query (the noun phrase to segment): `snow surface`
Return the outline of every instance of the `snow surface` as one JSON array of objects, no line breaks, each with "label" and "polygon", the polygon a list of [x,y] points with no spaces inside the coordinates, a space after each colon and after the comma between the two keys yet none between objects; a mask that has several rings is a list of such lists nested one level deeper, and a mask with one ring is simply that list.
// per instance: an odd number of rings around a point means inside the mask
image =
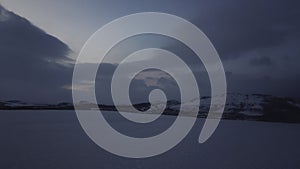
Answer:
[{"label": "snow surface", "polygon": [[[30,110],[26,111],[0,111],[0,168],[5,169],[116,169],[195,169],[288,169],[295,169],[300,168],[300,149],[299,145],[300,141],[300,124],[271,123],[248,121],[240,121],[222,120],[218,128],[212,137],[208,141],[201,145],[197,141],[204,119],[198,119],[194,127],[188,136],[181,143],[171,150],[161,155],[144,159],[131,159],[115,156],[105,151],[92,142],[84,132],[79,124],[74,111],[34,111]],[[117,129],[123,132],[130,132],[130,134],[140,134],[161,132],[168,125],[174,120],[175,116],[162,116],[157,123],[146,127],[130,123],[128,128],[124,126],[129,124],[116,113],[110,112],[104,112],[104,114],[111,123]]]},{"label": "snow surface", "polygon": [[[256,94],[248,95],[236,93],[228,93],[227,95],[226,104],[225,108],[224,113],[238,113],[243,114],[249,116],[259,116],[263,115],[263,107],[262,105],[267,101],[271,99],[271,96],[265,95],[254,95]],[[171,105],[170,108],[175,110],[179,110],[181,107],[183,111],[187,112],[195,109],[195,106],[197,106],[200,98],[196,98],[192,100],[191,101],[176,105]],[[200,112],[208,112],[210,108],[211,97],[204,97],[200,99]],[[213,107],[218,107],[218,105],[213,105]],[[214,96],[217,98],[218,100],[218,96]]]}]

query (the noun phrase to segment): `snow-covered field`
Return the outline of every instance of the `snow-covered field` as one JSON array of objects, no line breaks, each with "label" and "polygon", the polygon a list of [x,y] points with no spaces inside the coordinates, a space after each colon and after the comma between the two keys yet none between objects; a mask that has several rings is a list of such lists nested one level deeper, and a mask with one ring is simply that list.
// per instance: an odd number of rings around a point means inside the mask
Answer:
[{"label": "snow-covered field", "polygon": [[[119,169],[168,169],[237,169],[300,169],[300,124],[268,123],[262,122],[222,120],[218,128],[212,137],[205,144],[198,144],[197,140],[203,123],[204,119],[198,119],[194,127],[188,136],[181,143],[171,150],[161,155],[144,159],[131,159],[119,157],[111,154],[103,150],[93,143],[83,131],[77,119],[74,111],[29,111],[0,111],[0,169]],[[159,131],[174,120],[175,116],[163,116],[160,122],[148,128],[139,127],[137,128],[132,127],[124,128],[124,122],[116,113],[110,112],[105,112],[110,121],[119,129],[133,134],[142,130],[154,132]]]}]

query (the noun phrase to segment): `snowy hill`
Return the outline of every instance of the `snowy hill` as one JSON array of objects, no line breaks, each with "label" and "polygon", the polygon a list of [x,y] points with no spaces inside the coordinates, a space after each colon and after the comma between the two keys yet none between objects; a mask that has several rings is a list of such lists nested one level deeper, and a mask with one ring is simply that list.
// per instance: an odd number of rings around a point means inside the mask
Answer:
[{"label": "snowy hill", "polygon": [[[257,94],[252,94],[228,93],[226,103],[225,109],[222,118],[226,119],[251,120],[262,121],[283,122],[287,122],[300,123],[300,101],[296,99],[283,97],[277,97],[269,95]],[[9,101],[0,101],[0,109],[9,110],[20,110],[24,109],[35,110],[45,109],[49,110],[53,109],[60,110],[70,110],[74,109],[73,104],[69,103],[47,104],[35,104],[23,102],[15,100]],[[163,114],[170,115],[177,115],[181,107],[184,114],[188,115],[191,110],[196,108],[199,98],[196,98],[188,102],[182,103],[175,100],[169,100]],[[200,103],[198,117],[206,118],[208,112],[210,108],[211,97],[205,96],[200,98]],[[141,111],[146,111],[151,107],[150,103],[139,103],[132,106]],[[81,102],[77,106],[83,109],[93,109],[97,107],[97,105],[90,104],[91,103]],[[116,108],[112,105],[98,105],[101,110],[116,111]],[[155,108],[152,110],[160,110],[163,105],[162,103],[157,103],[159,104],[151,105]],[[122,111],[129,110],[127,106],[121,106]],[[161,113],[156,111],[150,113]],[[212,106],[218,106],[217,104]]]},{"label": "snowy hill", "polygon": [[[284,97],[277,97],[269,95],[257,94],[252,94],[228,93],[227,96],[226,104],[223,116],[223,118],[228,119],[254,120],[270,121],[293,122],[300,122],[300,101],[296,99]],[[210,106],[211,97],[201,97],[200,102],[199,112],[198,116],[202,117],[206,117],[209,110]],[[199,100],[195,99],[189,102],[180,104],[168,105],[169,109],[175,110],[179,110],[181,105],[183,111],[187,111],[191,109]]]}]

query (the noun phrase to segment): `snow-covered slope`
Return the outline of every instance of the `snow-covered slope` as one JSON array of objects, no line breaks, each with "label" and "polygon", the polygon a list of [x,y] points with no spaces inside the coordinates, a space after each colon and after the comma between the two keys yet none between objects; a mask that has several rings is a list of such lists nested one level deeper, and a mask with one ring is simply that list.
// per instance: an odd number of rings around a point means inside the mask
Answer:
[{"label": "snow-covered slope", "polygon": [[[242,119],[265,120],[271,118],[276,118],[272,116],[279,116],[275,117],[280,121],[281,116],[285,121],[300,121],[300,104],[299,100],[290,98],[282,97],[277,97],[269,95],[257,94],[228,93],[227,96],[226,104],[223,116],[223,118],[234,119]],[[182,107],[182,110],[187,112],[195,108],[195,106],[199,102],[199,98],[185,103],[179,104],[169,104],[168,108],[172,110],[178,110]],[[211,103],[211,97],[203,97],[200,99],[199,114],[200,117],[205,117],[210,109]],[[219,106],[217,105],[211,105],[214,106]]]},{"label": "snow-covered slope", "polygon": [[[296,99],[289,98],[283,97],[277,97],[269,95],[257,94],[248,94],[232,93],[228,93],[226,103],[225,109],[222,117],[226,119],[254,120],[270,121],[283,122],[293,122],[300,123],[300,101]],[[168,100],[164,114],[173,115],[177,115],[180,109],[183,110],[184,114],[189,115],[194,110],[199,109],[198,117],[206,117],[209,110],[211,106],[211,97],[205,96],[200,98],[196,98],[188,102],[181,103],[175,100]],[[51,104],[31,104],[19,101],[14,100],[10,101],[0,101],[0,109],[69,109],[73,109],[73,105],[69,103]],[[153,105],[151,113],[162,113],[154,110],[161,110],[161,107],[166,106],[162,103],[158,103],[150,106],[150,103],[140,103],[133,106],[141,111],[146,111]],[[83,109],[94,109],[96,105],[91,104],[87,103],[79,103],[79,107]],[[97,105],[103,110],[116,111],[115,107],[112,105]],[[121,106],[122,110],[123,111],[127,112],[129,106]],[[220,105],[212,105],[212,107],[218,106]]]}]

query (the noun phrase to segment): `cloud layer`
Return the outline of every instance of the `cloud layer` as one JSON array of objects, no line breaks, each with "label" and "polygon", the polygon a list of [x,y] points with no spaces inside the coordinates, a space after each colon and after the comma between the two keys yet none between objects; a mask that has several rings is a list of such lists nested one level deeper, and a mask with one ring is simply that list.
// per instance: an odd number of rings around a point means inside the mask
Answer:
[{"label": "cloud layer", "polygon": [[[193,13],[189,13],[188,3],[183,3],[182,8],[174,7],[171,11],[178,8],[181,14],[186,14],[192,23],[196,24],[210,39],[216,48],[223,62],[227,76],[228,88],[230,92],[255,93],[261,93],[296,97],[300,97],[300,91],[298,87],[300,83],[299,65],[300,61],[300,21],[299,2],[290,0],[286,1],[261,1],[257,0],[244,2],[237,0],[231,0],[224,2],[211,1],[207,2],[193,0],[189,3],[194,4]],[[0,74],[1,80],[0,87],[1,99],[16,99],[32,101],[48,102],[71,101],[71,82],[73,65],[67,63],[70,61],[67,56],[70,51],[69,47],[58,39],[37,28],[25,19],[7,10],[0,6]],[[96,91],[100,100],[104,100],[111,104],[110,91],[110,79],[117,65],[113,57],[125,56],[137,50],[149,47],[157,47],[171,51],[181,57],[191,68],[194,72],[202,95],[209,95],[210,86],[207,74],[202,64],[187,47],[180,43],[164,37],[146,36],[132,38],[120,43],[109,55],[106,63],[101,65],[99,71],[96,84]],[[160,88],[169,93],[171,98],[178,98],[177,90],[173,79],[155,70],[150,70],[137,76],[131,85],[131,96],[133,101],[138,102],[147,101],[150,90]],[[128,64],[132,67],[153,58],[145,58]],[[77,88],[80,89],[92,85],[89,81]],[[121,78],[129,78],[125,71]],[[139,6],[143,9],[147,8],[141,2]],[[86,69],[96,65],[87,65]],[[174,64],[174,69],[181,69]],[[165,7],[166,1],[161,7]],[[152,12],[157,8],[153,7]],[[166,8],[166,12],[171,10]],[[98,2],[93,1],[96,5]],[[122,11],[125,13],[130,11]]]},{"label": "cloud layer", "polygon": [[27,20],[12,13],[0,6],[0,55],[1,59],[0,66],[0,74],[1,80],[0,87],[1,99],[17,99],[38,102],[54,102],[66,100],[70,100],[71,96],[69,92],[62,88],[62,86],[71,82],[72,68],[60,64],[68,60],[67,55],[70,51],[67,45],[56,38],[46,33],[33,25]]}]

